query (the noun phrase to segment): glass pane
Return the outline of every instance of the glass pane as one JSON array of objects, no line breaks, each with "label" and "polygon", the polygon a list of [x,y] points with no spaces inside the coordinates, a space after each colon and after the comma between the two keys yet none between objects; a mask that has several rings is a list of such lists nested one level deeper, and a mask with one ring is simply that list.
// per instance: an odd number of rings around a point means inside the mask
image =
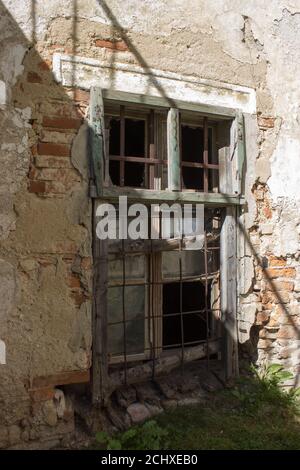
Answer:
[{"label": "glass pane", "polygon": [[[204,259],[204,252],[199,250],[197,251],[182,251],[182,276],[184,277],[195,276],[199,274],[204,274],[205,270]],[[163,278],[166,279],[166,278],[171,279],[180,277],[180,266],[179,262],[180,258],[180,255],[178,251],[171,251],[167,252],[163,252],[162,257],[162,262]]]},{"label": "glass pane", "polygon": [[[144,352],[145,338],[145,304],[146,300],[145,295],[146,290],[144,286],[125,286],[125,291],[124,295],[125,301],[126,354],[138,354]],[[123,311],[123,295],[122,297],[123,288],[118,286],[108,288],[108,350],[111,355],[119,355],[124,353],[124,334]]]},{"label": "glass pane", "polygon": [[[125,257],[125,279],[129,280],[133,280],[144,279],[145,277],[146,266],[145,265],[145,255],[131,255]],[[108,265],[108,271],[109,281],[123,281],[123,260],[117,257],[113,257],[111,254]]]}]

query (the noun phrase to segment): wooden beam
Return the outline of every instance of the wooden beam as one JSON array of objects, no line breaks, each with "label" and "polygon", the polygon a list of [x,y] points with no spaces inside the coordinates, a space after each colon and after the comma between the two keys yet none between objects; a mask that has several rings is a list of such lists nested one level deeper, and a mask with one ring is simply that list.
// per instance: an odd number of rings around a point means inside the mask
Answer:
[{"label": "wooden beam", "polygon": [[242,113],[238,113],[237,118],[237,175],[237,190],[240,195],[244,193],[243,182],[244,173],[246,157],[245,134],[244,121],[244,117]]},{"label": "wooden beam", "polygon": [[[153,377],[153,365],[155,372],[155,377],[166,375],[181,365],[183,360],[184,364],[190,362],[206,357],[208,353],[209,355],[216,354],[220,349],[220,340],[214,340],[196,346],[185,348],[182,354],[182,349],[174,350],[169,354],[163,354],[153,361],[151,360],[143,364],[140,364],[126,369],[126,384],[128,385],[145,381]],[[109,395],[121,386],[125,384],[125,373],[122,367],[121,370],[114,372],[109,375]]]},{"label": "wooden beam", "polygon": [[[105,400],[108,381],[108,373],[107,326],[107,296],[108,274],[108,240],[101,240],[95,235],[93,242],[94,287],[93,320],[93,358],[92,397],[94,404],[103,404]],[[96,232],[95,217],[93,223],[93,228],[95,234]],[[95,206],[92,210],[95,211]]]},{"label": "wooden beam", "polygon": [[81,371],[71,371],[61,372],[51,375],[34,377],[30,385],[30,389],[35,389],[44,388],[52,386],[67,385],[69,384],[88,383],[90,379],[90,370],[85,370]]},{"label": "wooden beam", "polygon": [[[109,188],[103,188],[101,202],[105,200],[109,202],[118,202],[119,196],[127,196],[130,201],[134,201],[154,203],[164,202],[193,203],[205,204],[214,206],[241,205],[245,202],[243,198],[239,196],[222,193],[205,193],[189,191],[181,191],[159,190],[160,191],[155,190],[111,187]],[[93,197],[98,198],[95,193]]]},{"label": "wooden beam", "polygon": [[237,325],[237,261],[236,257],[237,243],[236,207],[227,207],[221,231],[220,246],[220,259],[221,299],[221,317],[223,325],[224,334],[223,345],[223,358],[225,371],[227,379],[238,375],[238,348]]},{"label": "wooden beam", "polygon": [[193,111],[209,117],[227,119],[233,119],[236,115],[236,109],[216,106],[213,106],[183,101],[165,97],[152,96],[140,94],[130,93],[112,90],[103,90],[103,98],[109,100],[125,104],[129,102],[136,104],[144,105],[148,107],[167,108],[173,107],[185,111]]}]

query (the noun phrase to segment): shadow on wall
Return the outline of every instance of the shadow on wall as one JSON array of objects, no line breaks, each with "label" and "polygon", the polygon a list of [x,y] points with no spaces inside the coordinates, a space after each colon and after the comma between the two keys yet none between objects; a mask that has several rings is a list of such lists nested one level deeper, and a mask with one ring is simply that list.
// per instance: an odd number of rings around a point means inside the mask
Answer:
[{"label": "shadow on wall", "polygon": [[[8,103],[2,112],[3,116],[13,113],[16,108],[22,109],[28,107],[33,111],[27,122],[30,147],[30,155],[25,176],[21,179],[13,195],[24,191],[24,181],[27,186],[27,191],[34,194],[46,202],[48,198],[71,200],[76,190],[82,184],[84,177],[74,167],[71,157],[71,143],[84,119],[89,99],[89,93],[84,90],[64,87],[56,83],[51,70],[51,54],[56,51],[54,47],[46,60],[35,48],[37,38],[36,31],[36,0],[31,1],[32,32],[31,43],[27,40],[4,5],[0,3],[1,17],[5,17],[9,34],[6,40],[8,46],[22,44],[26,50],[23,62],[24,69],[7,95]],[[37,352],[37,346],[46,348],[57,340],[48,333],[44,336],[43,327],[39,326],[36,331],[33,323],[33,330],[28,337],[23,322],[17,316],[10,323],[9,330],[4,323],[1,338],[9,345],[6,370],[6,374],[19,378],[21,383],[32,383],[35,373],[30,362],[38,362],[40,357],[51,356],[51,349],[44,356]],[[80,259],[79,271],[84,269],[80,243],[76,246],[68,247],[64,240],[63,245],[55,248],[52,256],[64,260],[69,277],[66,285],[73,303],[72,308],[80,309],[84,303],[91,303],[91,294],[81,282],[81,274],[74,272],[74,264]],[[165,91],[152,72],[150,67],[129,38],[105,1],[95,0],[104,11],[110,23],[112,44],[116,38],[121,38],[138,63],[143,67],[149,78],[149,86],[155,86],[162,97],[166,98],[171,106],[175,106],[172,99],[168,97]],[[281,295],[267,271],[262,265],[259,255],[251,244],[250,239],[243,226],[239,223],[239,228],[255,259],[262,268],[263,273],[285,314],[289,317],[290,323],[300,337],[298,328],[291,318]],[[72,55],[78,52],[78,0],[74,0],[72,15]],[[21,270],[18,261],[22,253],[14,249],[13,245],[9,244],[9,258],[14,260],[15,268]],[[30,246],[31,254],[42,259],[46,253],[38,251],[38,247]],[[13,174],[18,171],[16,162],[15,167],[7,166],[6,171]],[[76,65],[74,61],[72,83],[75,84]],[[113,50],[110,55],[111,65],[115,62]],[[111,67],[111,82],[114,83],[114,71]],[[6,77],[2,69],[0,79],[5,81]],[[20,338],[20,331],[22,339],[14,344],[14,338]],[[60,370],[65,366],[61,362],[58,366]],[[20,370],[18,362],[25,365]],[[17,232],[13,236],[13,240],[17,239]],[[10,363],[11,353],[14,360]],[[11,131],[7,129],[7,136]],[[58,372],[53,369],[52,373]]]}]

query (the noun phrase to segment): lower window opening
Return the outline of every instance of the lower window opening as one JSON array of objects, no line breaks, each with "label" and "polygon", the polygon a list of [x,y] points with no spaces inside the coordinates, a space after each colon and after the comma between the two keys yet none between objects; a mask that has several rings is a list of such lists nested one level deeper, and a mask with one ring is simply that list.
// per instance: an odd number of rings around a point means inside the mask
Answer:
[{"label": "lower window opening", "polygon": [[207,316],[209,321],[210,315],[206,316],[205,307],[209,305],[210,291],[210,285],[208,284],[207,302],[205,302],[205,285],[199,281],[195,282],[182,282],[182,317],[180,313],[180,282],[175,282],[164,284],[163,289],[163,350],[182,347],[182,343],[185,347],[198,345],[201,341],[208,339],[209,327],[207,323]]}]

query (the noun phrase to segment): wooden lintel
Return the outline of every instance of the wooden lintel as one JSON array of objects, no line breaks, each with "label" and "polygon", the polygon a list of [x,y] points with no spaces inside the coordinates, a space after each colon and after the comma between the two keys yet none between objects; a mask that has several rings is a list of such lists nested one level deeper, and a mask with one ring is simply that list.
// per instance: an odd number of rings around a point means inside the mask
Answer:
[{"label": "wooden lintel", "polygon": [[82,371],[70,371],[57,373],[52,375],[35,377],[30,385],[30,389],[36,389],[49,387],[54,386],[73,384],[86,383],[90,381],[90,370],[84,370]]},{"label": "wooden lintel", "polygon": [[[108,188],[103,188],[101,202],[105,201],[114,203],[118,202],[119,196],[127,196],[128,200],[141,202],[143,201],[151,203],[169,202],[186,203],[194,203],[205,204],[213,206],[223,206],[232,205],[239,206],[245,204],[245,199],[239,196],[223,194],[224,193],[204,193],[188,191],[173,191],[167,190],[161,191],[146,189],[142,189],[110,187]],[[96,197],[92,193],[90,197]]]}]

